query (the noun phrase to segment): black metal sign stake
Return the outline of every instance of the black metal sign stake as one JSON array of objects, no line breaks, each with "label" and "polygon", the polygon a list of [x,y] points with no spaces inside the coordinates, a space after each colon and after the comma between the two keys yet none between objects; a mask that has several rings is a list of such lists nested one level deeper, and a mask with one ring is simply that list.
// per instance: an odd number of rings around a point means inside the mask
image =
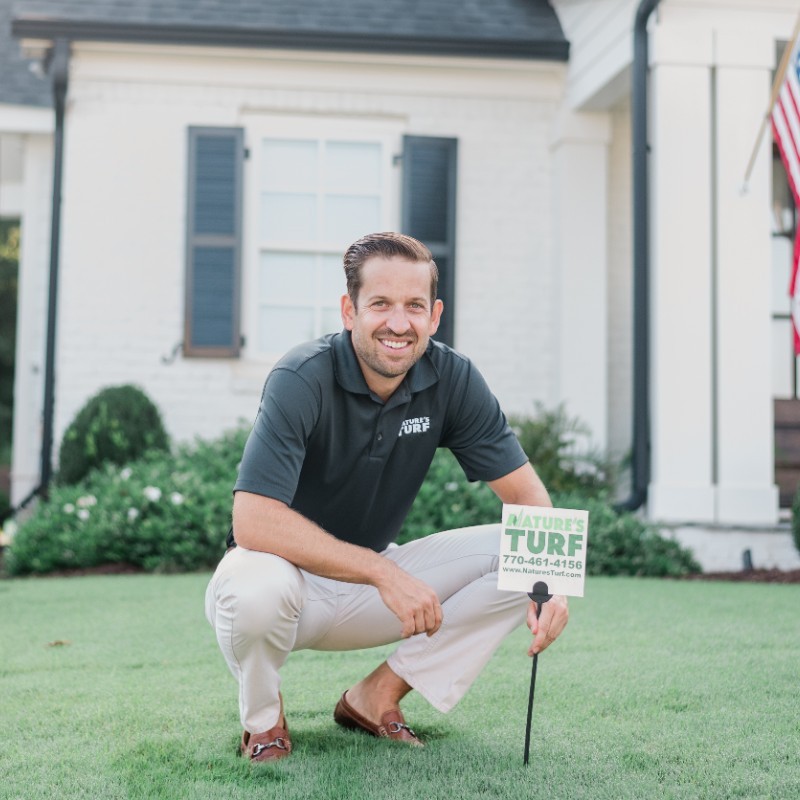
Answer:
[{"label": "black metal sign stake", "polygon": [[[533,655],[531,680],[530,687],[525,738],[524,757],[524,765],[528,765],[529,761],[529,757],[531,726],[538,658],[538,653]],[[548,593],[548,587],[546,583],[538,580],[534,585],[532,591],[528,593],[529,598],[536,603],[536,615],[538,621],[543,604],[550,600],[552,595]]]}]

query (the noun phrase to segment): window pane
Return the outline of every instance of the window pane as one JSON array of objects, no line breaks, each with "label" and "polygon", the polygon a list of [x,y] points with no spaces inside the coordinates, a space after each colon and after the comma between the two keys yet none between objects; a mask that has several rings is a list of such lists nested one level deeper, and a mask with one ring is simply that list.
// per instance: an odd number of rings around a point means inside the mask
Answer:
[{"label": "window pane", "polygon": [[262,254],[260,267],[259,298],[261,302],[303,305],[313,302],[315,279],[315,255],[307,253],[294,253],[273,252]]},{"label": "window pane", "polygon": [[259,327],[258,331],[259,349],[264,352],[283,354],[292,347],[296,345],[314,338],[314,311],[310,308],[291,308],[271,306],[263,306],[259,312]]},{"label": "window pane", "polygon": [[380,193],[380,181],[381,145],[376,143],[328,142],[325,148],[325,180],[324,185],[326,191],[351,191],[355,193],[365,194]]},{"label": "window pane", "polygon": [[299,195],[280,193],[263,193],[261,203],[261,241],[307,241],[316,239],[316,199],[314,195]]},{"label": "window pane", "polygon": [[324,218],[323,235],[324,241],[345,241],[349,243],[366,234],[378,231],[380,224],[380,202],[378,197],[355,197],[336,195],[329,195],[324,198],[323,211]]},{"label": "window pane", "polygon": [[262,166],[261,189],[291,190],[297,192],[316,192],[318,171],[318,146],[316,141],[302,141],[272,140],[266,139],[262,145]]},{"label": "window pane", "polygon": [[793,336],[790,320],[773,320],[771,328],[772,338],[772,393],[774,397],[783,398],[790,398],[794,395],[792,391],[793,371]]},{"label": "window pane", "polygon": [[793,254],[793,243],[790,239],[783,237],[772,237],[772,313],[789,313],[790,307],[789,289]]}]

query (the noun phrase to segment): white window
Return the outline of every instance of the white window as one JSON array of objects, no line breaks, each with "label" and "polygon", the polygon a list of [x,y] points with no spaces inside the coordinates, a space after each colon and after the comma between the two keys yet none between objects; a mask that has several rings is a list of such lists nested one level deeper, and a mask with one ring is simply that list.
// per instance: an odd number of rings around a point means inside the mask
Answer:
[{"label": "white window", "polygon": [[396,184],[392,159],[397,150],[399,138],[378,130],[371,138],[356,121],[317,136],[286,135],[299,126],[266,122],[250,140],[252,188],[249,207],[258,211],[250,217],[256,241],[254,262],[245,282],[245,305],[248,309],[247,350],[251,357],[274,360],[296,344],[341,329],[340,298],[346,289],[341,256],[348,245],[364,234],[394,228]]}]

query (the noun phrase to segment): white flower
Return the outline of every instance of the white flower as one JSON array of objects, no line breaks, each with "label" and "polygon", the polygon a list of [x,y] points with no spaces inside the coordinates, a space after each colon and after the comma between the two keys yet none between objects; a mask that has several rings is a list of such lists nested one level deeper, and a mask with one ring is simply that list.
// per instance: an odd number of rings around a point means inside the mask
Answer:
[{"label": "white flower", "polygon": [[93,506],[97,504],[97,498],[91,495],[79,497],[76,502],[78,506],[84,508]]},{"label": "white flower", "polygon": [[63,506],[63,511],[68,514],[72,514],[75,510],[75,506],[71,503],[68,503]]},{"label": "white flower", "polygon": [[132,473],[132,469],[130,467],[126,467],[120,471],[120,478],[123,480],[127,480],[131,477]]},{"label": "white flower", "polygon": [[445,484],[445,490],[450,492],[455,491],[458,489],[458,483],[456,482],[449,482]]},{"label": "white flower", "polygon": [[7,519],[0,531],[2,532],[2,536],[5,537],[5,544],[10,543],[17,531],[17,525],[15,521],[11,519]]},{"label": "white flower", "polygon": [[177,506],[183,504],[184,500],[184,496],[178,492],[173,492],[170,497],[172,504]]},{"label": "white flower", "polygon": [[89,519],[90,515],[89,509],[82,508],[77,511],[77,516],[80,520],[85,521]]},{"label": "white flower", "polygon": [[152,502],[156,502],[160,499],[162,495],[162,491],[158,488],[153,486],[148,486],[144,488],[143,493],[147,499]]},{"label": "white flower", "polygon": [[139,515],[138,509],[132,507],[128,509],[127,515],[128,521],[133,522]]}]

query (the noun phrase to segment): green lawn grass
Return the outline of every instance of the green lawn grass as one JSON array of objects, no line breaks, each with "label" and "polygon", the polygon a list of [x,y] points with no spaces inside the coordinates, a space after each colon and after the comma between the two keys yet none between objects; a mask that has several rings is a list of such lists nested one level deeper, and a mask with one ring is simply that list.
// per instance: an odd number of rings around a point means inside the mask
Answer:
[{"label": "green lawn grass", "polygon": [[588,578],[585,599],[573,599],[571,623],[560,641],[539,658],[531,766],[521,765],[531,660],[524,655],[529,637],[521,630],[507,641],[462,703],[450,715],[440,715],[413,693],[405,702],[406,717],[429,745],[422,752],[336,728],[331,713],[339,694],[384,658],[389,648],[343,654],[304,652],[293,655],[284,670],[284,692],[296,753],[281,764],[254,768],[236,756],[239,728],[235,687],[201,610],[207,575],[135,576],[0,580],[0,798],[340,798],[345,799],[520,798],[800,798],[800,586]]}]

